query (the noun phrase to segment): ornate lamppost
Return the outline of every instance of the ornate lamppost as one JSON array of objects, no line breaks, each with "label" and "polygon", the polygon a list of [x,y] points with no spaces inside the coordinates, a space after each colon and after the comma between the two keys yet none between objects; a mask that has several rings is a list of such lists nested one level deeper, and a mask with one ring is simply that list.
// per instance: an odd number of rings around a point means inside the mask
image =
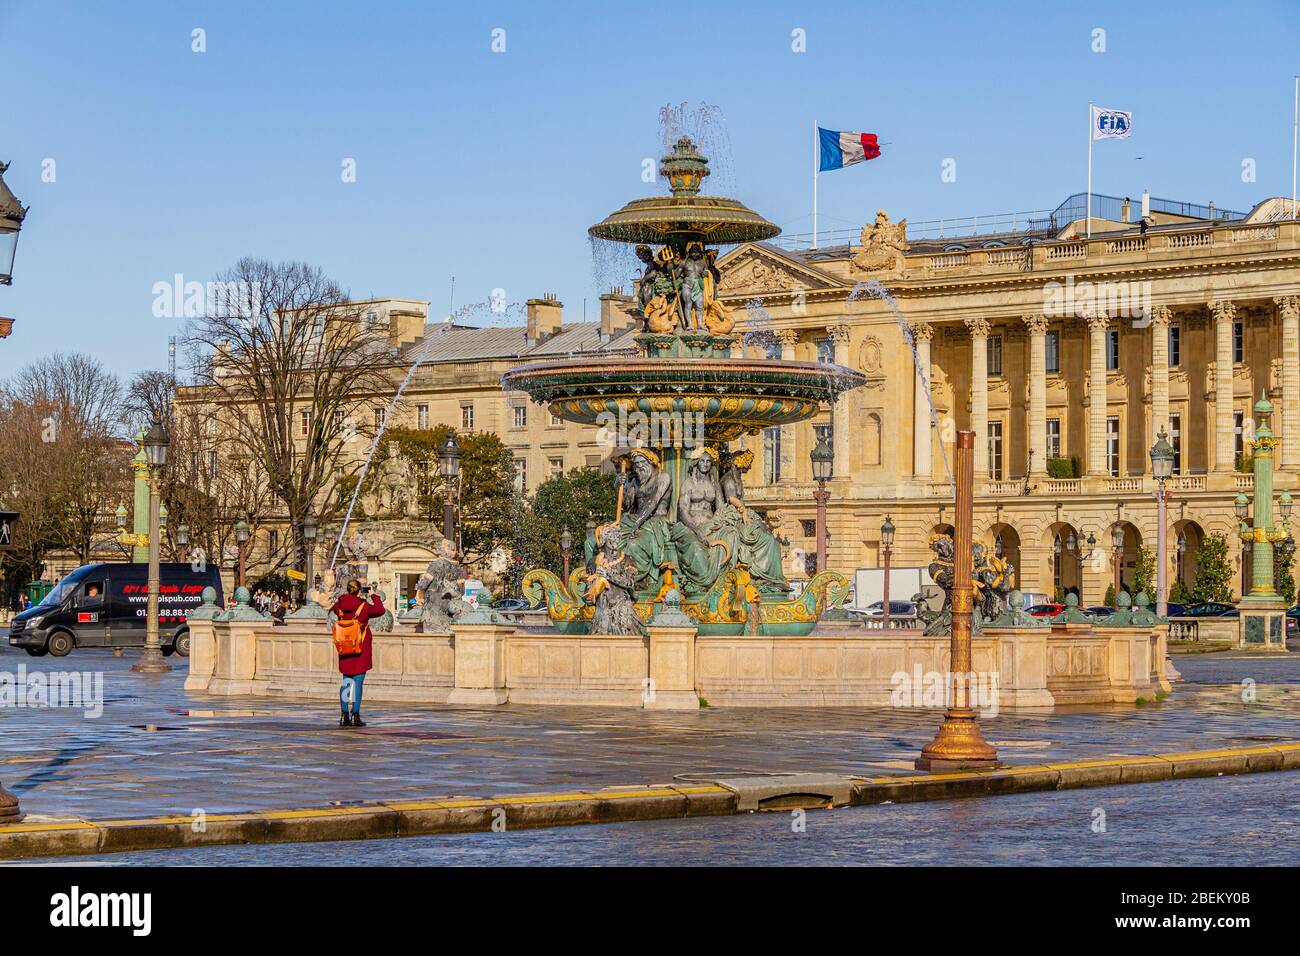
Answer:
[{"label": "ornate lamppost", "polygon": [[1112,530],[1113,557],[1114,569],[1114,580],[1113,585],[1115,606],[1118,607],[1119,597],[1122,587],[1122,565],[1124,549],[1124,532],[1122,527],[1118,522]]},{"label": "ornate lamppost", "polygon": [[1252,569],[1250,590],[1239,603],[1239,644],[1243,646],[1276,644],[1285,649],[1285,602],[1276,590],[1274,578],[1274,545],[1285,541],[1288,536],[1286,525],[1293,505],[1290,493],[1284,490],[1277,502],[1279,516],[1275,522],[1273,514],[1273,455],[1281,441],[1271,434],[1269,423],[1274,406],[1263,395],[1253,408],[1258,420],[1254,439],[1248,442],[1254,461],[1253,502],[1243,493],[1238,494],[1234,506],[1243,543],[1251,546]]},{"label": "ornate lamppost", "polygon": [[560,538],[560,547],[563,560],[563,579],[566,583],[569,580],[571,556],[573,544],[573,537],[566,527]]},{"label": "ornate lamppost", "polygon": [[462,453],[454,435],[450,435],[439,451],[439,467],[440,475],[449,482],[455,482],[455,497],[454,501],[450,487],[446,489],[444,511],[444,537],[455,546],[458,556],[460,552],[458,536],[456,532],[457,525],[460,487],[459,482]]},{"label": "ornate lamppost", "polygon": [[[1153,475],[1157,482],[1157,552],[1156,613],[1161,617],[1166,616],[1168,608],[1167,565],[1167,496],[1166,483],[1172,474],[1174,450],[1162,425],[1155,444],[1150,451]],[[1179,561],[1181,567],[1181,555],[1186,543],[1180,535]]]},{"label": "ornate lamppost", "polygon": [[[296,618],[324,618],[328,616],[326,609],[312,599],[312,591],[317,589],[314,568],[315,541],[318,535],[318,526],[316,517],[309,515],[302,520],[302,532],[304,555],[304,599],[301,604],[290,616]],[[331,530],[327,527],[323,531],[328,542]]]},{"label": "ornate lamppost", "polygon": [[234,526],[238,555],[238,587],[246,587],[246,546],[249,536],[249,525],[242,517]]},{"label": "ornate lamppost", "polygon": [[834,453],[833,445],[823,433],[810,453],[813,477],[818,486],[814,494],[816,506],[816,570],[820,572],[826,569],[827,546],[826,535],[826,507],[829,497],[826,484],[833,476]]},{"label": "ornate lamppost", "polygon": [[173,670],[162,658],[159,630],[160,547],[164,515],[161,503],[158,478],[166,464],[169,438],[160,422],[155,421],[144,437],[143,443],[149,470],[148,588],[146,638],[142,656],[132,669],[142,673],[162,673]]},{"label": "ornate lamppost", "polygon": [[882,616],[884,629],[888,630],[890,626],[890,572],[892,552],[892,546],[896,529],[892,521],[891,516],[887,515],[880,529],[881,543],[883,550],[883,612]]},{"label": "ornate lamppost", "polygon": [[13,264],[15,259],[18,238],[27,210],[11,192],[3,180],[3,174],[8,168],[8,163],[0,163],[0,285],[11,285]]},{"label": "ornate lamppost", "polygon": [[996,749],[984,739],[979,727],[977,712],[970,705],[971,651],[971,633],[974,598],[972,578],[974,459],[974,431],[958,431],[955,458],[956,499],[954,522],[954,555],[951,600],[952,615],[950,661],[951,703],[934,739],[924,747],[914,766],[921,770],[937,770],[961,768],[988,768],[997,764]]}]

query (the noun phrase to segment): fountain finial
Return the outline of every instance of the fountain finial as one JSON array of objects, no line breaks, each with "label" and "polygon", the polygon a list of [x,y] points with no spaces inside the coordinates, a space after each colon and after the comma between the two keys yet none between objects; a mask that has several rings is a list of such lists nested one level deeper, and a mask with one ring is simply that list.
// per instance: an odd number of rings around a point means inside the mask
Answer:
[{"label": "fountain finial", "polygon": [[661,159],[660,174],[668,179],[672,194],[675,198],[691,198],[699,194],[703,178],[711,174],[706,157],[701,154],[689,136],[681,136],[669,154]]}]

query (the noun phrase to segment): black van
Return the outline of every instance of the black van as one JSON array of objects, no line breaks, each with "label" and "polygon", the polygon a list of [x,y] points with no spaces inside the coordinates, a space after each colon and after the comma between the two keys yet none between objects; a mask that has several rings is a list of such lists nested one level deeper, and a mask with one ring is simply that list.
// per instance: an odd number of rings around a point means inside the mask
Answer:
[{"label": "black van", "polygon": [[[31,656],[65,656],[75,647],[137,647],[145,645],[148,592],[147,563],[98,563],[83,566],[68,574],[37,604],[12,618],[9,645],[24,648]],[[163,654],[189,655],[189,630],[185,620],[188,612],[202,603],[202,592],[207,586],[216,589],[216,606],[222,606],[222,587],[218,568],[209,566],[197,571],[188,563],[160,563],[159,634]]]}]

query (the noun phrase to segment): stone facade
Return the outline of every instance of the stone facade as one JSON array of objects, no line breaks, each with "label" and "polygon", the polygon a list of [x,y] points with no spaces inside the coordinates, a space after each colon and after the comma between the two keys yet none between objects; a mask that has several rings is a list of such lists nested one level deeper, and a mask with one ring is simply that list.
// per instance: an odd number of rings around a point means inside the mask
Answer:
[{"label": "stone facade", "polygon": [[[747,500],[779,521],[793,552],[815,552],[810,454],[820,428],[832,427],[837,460],[829,508],[829,567],[846,570],[880,565],[879,527],[888,513],[897,527],[893,566],[925,566],[929,539],[952,523],[953,495],[947,473],[957,429],[976,431],[976,535],[1017,565],[1020,590],[1049,593],[1082,585],[1082,604],[1099,604],[1116,575],[1112,531],[1122,530],[1121,581],[1131,587],[1138,547],[1156,550],[1156,511],[1148,451],[1161,427],[1168,428],[1179,458],[1169,489],[1169,582],[1194,583],[1199,542],[1209,533],[1222,531],[1237,548],[1231,499],[1254,482],[1235,462],[1250,436],[1251,406],[1263,391],[1274,402],[1283,442],[1278,488],[1295,489],[1300,468],[1300,222],[1283,219],[1276,199],[1235,220],[1156,213],[1145,232],[1133,223],[1094,221],[1091,239],[1080,238],[1079,223],[1064,224],[1050,234],[1022,232],[912,242],[887,269],[861,251],[874,240],[817,249],[783,249],[768,243],[738,246],[721,261],[723,295],[749,312],[742,324],[749,354],[838,362],[867,373],[869,383],[807,423],[744,439],[757,455]],[[1081,543],[1092,533],[1098,543],[1090,556],[1054,547],[1072,535]]]}]

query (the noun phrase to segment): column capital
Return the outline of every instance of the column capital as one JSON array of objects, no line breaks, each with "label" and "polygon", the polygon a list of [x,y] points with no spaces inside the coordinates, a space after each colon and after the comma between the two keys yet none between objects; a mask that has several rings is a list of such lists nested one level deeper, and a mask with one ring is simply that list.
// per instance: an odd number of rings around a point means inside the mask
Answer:
[{"label": "column capital", "polygon": [[1208,307],[1214,317],[1216,323],[1230,322],[1236,317],[1237,307],[1231,300],[1213,299],[1208,303]]},{"label": "column capital", "polygon": [[791,347],[795,346],[799,343],[800,337],[799,331],[795,329],[786,328],[775,331],[774,336],[782,347]]},{"label": "column capital", "polygon": [[1285,295],[1273,298],[1273,301],[1280,314],[1285,318],[1295,318],[1300,317],[1300,295]]},{"label": "column capital", "polygon": [[1048,318],[1043,313],[1034,313],[1021,316],[1022,320],[1029,332],[1035,335],[1042,335],[1047,331],[1049,324]]},{"label": "column capital", "polygon": [[972,337],[981,337],[986,338],[990,333],[991,326],[989,322],[982,318],[969,318],[964,320],[964,324],[969,331]]},{"label": "column capital", "polygon": [[1148,313],[1152,325],[1156,327],[1168,327],[1172,319],[1172,310],[1166,306],[1157,306]]},{"label": "column capital", "polygon": [[1110,317],[1104,313],[1099,312],[1085,313],[1082,317],[1086,323],[1091,332],[1105,331],[1109,325]]},{"label": "column capital", "polygon": [[833,343],[848,343],[850,338],[851,328],[848,324],[842,323],[827,326],[827,330]]},{"label": "column capital", "polygon": [[935,330],[931,324],[922,321],[909,324],[910,333],[914,341],[921,342],[929,342],[933,337]]}]

